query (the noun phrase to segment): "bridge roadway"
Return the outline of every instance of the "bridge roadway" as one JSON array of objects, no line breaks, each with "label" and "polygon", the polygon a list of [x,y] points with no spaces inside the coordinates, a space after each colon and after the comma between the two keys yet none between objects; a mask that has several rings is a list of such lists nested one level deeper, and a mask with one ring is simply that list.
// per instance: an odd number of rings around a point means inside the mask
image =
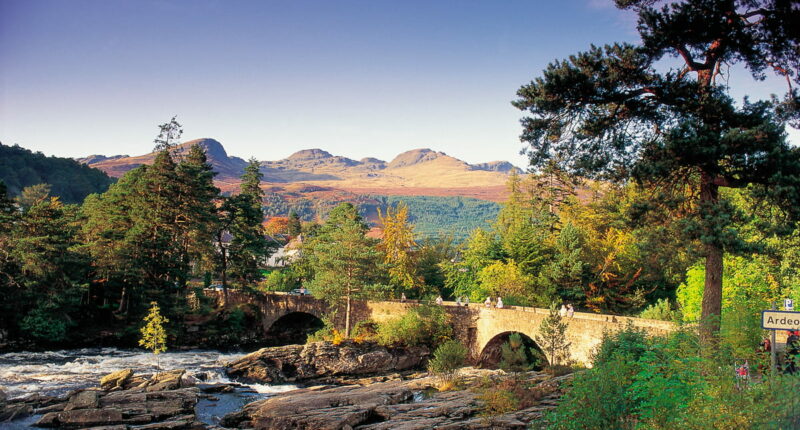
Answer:
[{"label": "bridge roadway", "polygon": [[[549,313],[548,309],[530,307],[510,306],[500,309],[486,307],[482,304],[471,304],[467,307],[459,306],[454,302],[445,302],[444,305],[451,319],[456,337],[469,347],[471,360],[477,363],[488,350],[497,348],[514,332],[521,333],[532,341],[536,339],[541,322]],[[676,329],[672,322],[610,315],[575,312],[573,317],[566,319],[568,325],[566,336],[570,344],[570,359],[590,366],[592,352],[600,342],[604,332],[618,331],[629,323],[651,334],[664,334]],[[262,326],[265,334],[283,318],[297,319],[298,313],[321,319],[330,309],[324,301],[308,296],[289,295],[284,293],[250,294],[237,291],[229,291],[227,305],[232,306],[243,304],[256,305],[260,311]],[[417,303],[393,301],[355,301],[353,307],[352,322],[370,319],[379,323],[400,316]],[[344,326],[344,312],[338,312],[334,324],[340,328]],[[218,297],[221,293],[210,294]]]}]

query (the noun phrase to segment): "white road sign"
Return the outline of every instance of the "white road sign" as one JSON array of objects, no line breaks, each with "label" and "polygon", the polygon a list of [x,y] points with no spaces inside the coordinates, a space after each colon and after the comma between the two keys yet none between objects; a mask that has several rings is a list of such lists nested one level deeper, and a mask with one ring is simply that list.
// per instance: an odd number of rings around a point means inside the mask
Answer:
[{"label": "white road sign", "polygon": [[773,310],[762,311],[762,328],[770,330],[800,330],[800,312],[777,311]]},{"label": "white road sign", "polygon": [[787,311],[793,311],[794,309],[793,303],[793,299],[784,299],[784,310]]}]

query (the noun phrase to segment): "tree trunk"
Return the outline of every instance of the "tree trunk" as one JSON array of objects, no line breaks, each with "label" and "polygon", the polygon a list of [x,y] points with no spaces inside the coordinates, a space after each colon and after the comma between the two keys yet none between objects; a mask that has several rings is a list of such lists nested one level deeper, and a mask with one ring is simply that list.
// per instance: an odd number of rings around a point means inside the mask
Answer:
[{"label": "tree trunk", "polygon": [[[720,327],[722,300],[723,250],[716,237],[714,232],[710,231],[711,227],[705,227],[705,232],[710,242],[705,244],[706,263],[705,268],[705,278],[700,327],[701,340],[709,344],[716,344]],[[707,223],[713,223],[714,209],[719,199],[717,186],[708,175],[704,173],[701,180],[700,202],[702,215],[711,218],[703,221]]]},{"label": "tree trunk", "polygon": [[223,293],[221,307],[224,309],[227,304],[228,295],[227,274],[227,256],[226,249],[222,248],[222,279]]},{"label": "tree trunk", "polygon": [[352,295],[348,294],[346,300],[346,312],[345,319],[346,317],[345,326],[345,337],[348,338],[350,337],[350,329],[351,307],[351,296]]},{"label": "tree trunk", "polygon": [[127,297],[127,286],[123,286],[120,299],[119,306],[117,312],[118,313],[122,313],[125,309],[125,304]]}]

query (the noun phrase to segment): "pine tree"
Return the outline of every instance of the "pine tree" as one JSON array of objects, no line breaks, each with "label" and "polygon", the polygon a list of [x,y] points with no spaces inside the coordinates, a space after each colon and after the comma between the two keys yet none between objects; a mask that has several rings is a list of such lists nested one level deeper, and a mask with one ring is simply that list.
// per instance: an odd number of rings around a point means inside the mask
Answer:
[{"label": "pine tree", "polygon": [[536,342],[545,354],[549,362],[549,366],[555,366],[565,361],[569,356],[569,350],[570,344],[566,339],[565,333],[568,325],[559,314],[559,309],[554,301],[550,306],[548,316],[543,319],[539,327],[539,333],[536,337]]},{"label": "pine tree", "polygon": [[158,303],[154,301],[151,305],[148,315],[144,317],[145,325],[140,329],[141,337],[139,341],[139,345],[149,350],[156,356],[157,362],[157,368],[160,372],[160,367],[159,354],[167,350],[166,342],[167,338],[167,334],[164,325],[170,321],[161,315]]},{"label": "pine tree", "polygon": [[173,116],[169,122],[159,125],[159,134],[154,140],[155,146],[152,152],[161,152],[165,151],[170,152],[178,145],[183,131],[181,124],[176,121],[177,116]]},{"label": "pine tree", "polygon": [[36,204],[46,200],[50,197],[51,188],[50,184],[43,183],[35,185],[24,188],[19,196],[15,200],[23,212],[26,211]]},{"label": "pine tree", "polygon": [[221,209],[222,223],[230,234],[231,238],[226,250],[222,250],[226,255],[225,269],[230,271],[231,276],[238,280],[242,284],[256,281],[261,278],[260,264],[270,253],[273,249],[265,236],[263,225],[264,216],[262,208],[263,192],[260,187],[261,176],[259,162],[253,158],[245,169],[240,187],[240,193],[228,199]]},{"label": "pine tree", "polygon": [[368,229],[354,206],[349,203],[343,203],[332,210],[327,221],[322,227],[318,235],[310,240],[304,248],[307,253],[314,271],[314,278],[311,283],[311,291],[317,296],[335,305],[345,304],[345,336],[350,336],[352,300],[362,297],[364,286],[368,285],[377,276],[376,271],[379,254],[375,247],[375,242],[364,235]]},{"label": "pine tree", "polygon": [[508,341],[501,346],[501,361],[499,365],[504,371],[514,373],[527,371],[534,367],[535,363],[531,363],[529,359],[527,349],[524,344],[522,337],[519,333],[512,333],[509,337]]},{"label": "pine tree", "polygon": [[219,196],[219,190],[213,183],[214,172],[211,164],[207,162],[205,151],[201,146],[196,144],[191,147],[189,151],[176,168],[176,173],[180,190],[179,195],[177,221],[181,228],[181,238],[180,242],[184,253],[183,258],[188,262],[192,262],[199,269],[210,268],[214,253],[213,242],[218,223],[217,210],[215,203]]},{"label": "pine tree", "polygon": [[[530,144],[528,151],[532,168],[539,170],[553,166],[576,177],[624,182],[632,178],[652,189],[651,207],[679,201],[674,214],[684,216],[686,238],[703,244],[706,264],[702,333],[705,340],[715,342],[721,311],[723,252],[744,250],[731,224],[733,207],[720,196],[720,188],[750,188],[782,207],[794,221],[800,217],[800,152],[785,142],[784,121],[800,121],[798,94],[790,85],[798,80],[800,34],[793,30],[800,17],[800,13],[793,3],[768,0],[708,0],[676,1],[658,9],[653,0],[617,0],[617,6],[637,12],[642,45],[617,44],[594,48],[549,65],[540,77],[519,89],[514,106],[531,114],[523,120],[522,140]],[[726,66],[742,62],[760,80],[768,69],[789,82],[789,89],[782,104],[765,101],[736,105],[729,96],[727,84],[719,79]],[[678,57],[682,63],[678,68],[664,69],[665,57]]]},{"label": "pine tree", "polygon": [[288,235],[292,237],[296,237],[302,232],[302,227],[299,215],[295,211],[291,211],[289,215],[288,223],[287,228]]}]

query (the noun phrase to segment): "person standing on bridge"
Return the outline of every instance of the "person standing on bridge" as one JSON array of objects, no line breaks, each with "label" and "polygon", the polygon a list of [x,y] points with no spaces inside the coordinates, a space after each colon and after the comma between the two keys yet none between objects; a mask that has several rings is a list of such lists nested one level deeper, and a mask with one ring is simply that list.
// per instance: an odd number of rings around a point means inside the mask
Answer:
[{"label": "person standing on bridge", "polygon": [[400,299],[401,303],[407,302],[406,301],[407,299],[405,294],[403,293],[405,292],[401,293],[401,295]]},{"label": "person standing on bridge", "polygon": [[567,317],[569,318],[573,318],[574,314],[574,309],[572,305],[571,304],[567,304]]},{"label": "person standing on bridge", "polygon": [[567,309],[565,305],[563,303],[559,311],[559,315],[563,318],[566,317],[567,313]]},{"label": "person standing on bridge", "polygon": [[468,307],[469,303],[469,296],[466,296],[464,300],[463,305],[464,307]]},{"label": "person standing on bridge", "polygon": [[496,307],[499,308],[499,309],[504,307],[504,305],[501,297],[498,296],[496,304]]},{"label": "person standing on bridge", "polygon": [[443,303],[443,299],[440,294],[436,299],[436,301],[435,301],[437,305],[442,305]]},{"label": "person standing on bridge", "polygon": [[485,306],[485,307],[490,308],[492,304],[490,296],[489,298],[488,296],[484,302]]}]

